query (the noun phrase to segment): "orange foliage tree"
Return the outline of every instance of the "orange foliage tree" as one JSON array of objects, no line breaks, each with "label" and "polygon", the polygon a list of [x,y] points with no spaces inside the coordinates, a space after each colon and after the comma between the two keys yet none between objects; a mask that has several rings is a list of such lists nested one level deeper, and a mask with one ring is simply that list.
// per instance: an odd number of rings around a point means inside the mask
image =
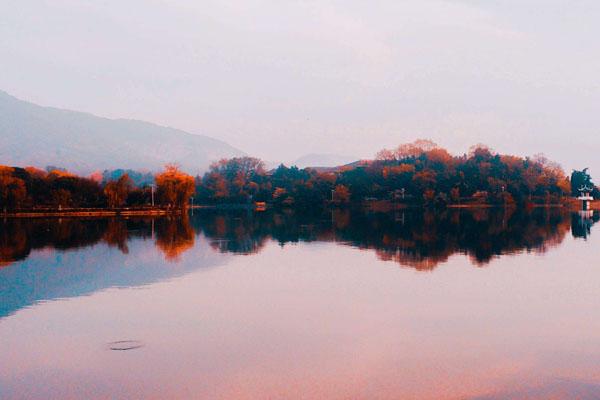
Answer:
[{"label": "orange foliage tree", "polygon": [[157,193],[162,204],[182,208],[187,207],[189,200],[195,191],[195,186],[193,177],[180,171],[177,165],[167,164],[164,172],[157,174],[155,178],[157,187]]},{"label": "orange foliage tree", "polygon": [[270,188],[265,185],[265,174],[264,164],[260,159],[251,157],[236,157],[231,159],[223,159],[212,164],[209,170],[202,179],[202,183],[199,188],[200,197],[205,201],[212,202],[217,202],[229,200],[241,203],[247,203],[250,199],[259,200],[265,200],[269,196],[265,191]]},{"label": "orange foliage tree", "polygon": [[350,199],[350,190],[344,185],[339,184],[341,185],[336,185],[332,195],[334,203],[335,202],[341,204],[345,204],[349,203]]},{"label": "orange foliage tree", "polygon": [[14,168],[4,166],[0,166],[0,208],[4,210],[17,208],[27,199],[27,192],[25,182],[21,179],[14,176]]}]

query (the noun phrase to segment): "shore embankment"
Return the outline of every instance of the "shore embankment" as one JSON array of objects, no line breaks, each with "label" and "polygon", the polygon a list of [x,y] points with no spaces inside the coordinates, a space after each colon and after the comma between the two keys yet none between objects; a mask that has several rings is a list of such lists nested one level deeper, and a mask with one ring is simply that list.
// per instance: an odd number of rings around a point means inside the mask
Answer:
[{"label": "shore embankment", "polygon": [[112,209],[104,208],[68,208],[54,209],[50,208],[32,209],[25,209],[3,212],[0,211],[0,217],[7,218],[37,218],[60,217],[113,217],[120,216],[124,217],[135,216],[159,216],[175,214],[181,214],[184,210],[176,208],[148,207],[135,208],[132,207],[128,208],[116,208]]},{"label": "shore embankment", "polygon": [[[0,211],[0,218],[32,218],[73,217],[135,217],[175,215],[184,213],[187,209],[162,207],[128,207],[124,208],[46,208],[23,209],[8,211]],[[445,208],[456,209],[478,209],[506,207],[511,208],[561,208],[573,212],[581,211],[581,203],[575,199],[568,199],[562,203],[542,204],[532,203],[523,205],[511,204],[506,206],[481,203],[469,203],[445,205]],[[360,203],[361,208],[372,211],[385,211],[423,208],[423,204],[414,204],[398,203],[387,201],[371,201]],[[188,209],[249,210],[263,211],[271,207],[263,202],[259,204],[230,204],[208,205],[196,205]],[[590,203],[590,210],[600,211],[600,200],[596,200]]]},{"label": "shore embankment", "polygon": [[[532,202],[524,203],[491,204],[487,203],[466,202],[457,204],[447,204],[437,207],[439,209],[457,209],[472,210],[483,209],[502,208],[517,209],[552,208],[563,209],[572,212],[582,211],[582,205],[579,200],[570,198],[554,203],[536,203]],[[375,201],[361,202],[361,206],[365,209],[373,211],[386,211],[423,208],[428,206],[417,203],[410,203],[394,202],[387,200],[379,200]],[[600,200],[593,200],[590,205],[590,210],[596,211],[600,211]]]}]

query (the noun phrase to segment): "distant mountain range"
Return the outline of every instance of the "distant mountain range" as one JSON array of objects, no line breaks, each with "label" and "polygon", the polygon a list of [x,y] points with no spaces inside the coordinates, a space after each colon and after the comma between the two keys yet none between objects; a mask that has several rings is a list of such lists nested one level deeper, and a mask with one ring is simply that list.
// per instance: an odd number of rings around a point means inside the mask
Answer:
[{"label": "distant mountain range", "polygon": [[222,141],[206,136],[193,134],[180,130],[135,120],[103,118],[86,113],[39,106],[16,98],[0,90],[0,164],[4,165],[45,167],[49,165],[65,168],[73,172],[85,174],[98,170],[121,168],[155,171],[159,170],[167,163],[175,162],[187,172],[196,174],[205,171],[211,162],[220,159],[244,155],[243,152]]}]

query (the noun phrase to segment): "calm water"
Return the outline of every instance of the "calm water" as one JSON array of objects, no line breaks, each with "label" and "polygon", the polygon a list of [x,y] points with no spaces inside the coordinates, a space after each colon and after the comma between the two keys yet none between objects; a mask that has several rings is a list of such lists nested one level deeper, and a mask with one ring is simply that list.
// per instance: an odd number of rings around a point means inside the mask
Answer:
[{"label": "calm water", "polygon": [[339,212],[309,215],[293,213],[201,212],[183,219],[0,220],[0,399],[464,399],[600,399],[600,236],[593,219],[541,209],[529,214],[486,210],[474,212],[399,212],[390,214]]}]

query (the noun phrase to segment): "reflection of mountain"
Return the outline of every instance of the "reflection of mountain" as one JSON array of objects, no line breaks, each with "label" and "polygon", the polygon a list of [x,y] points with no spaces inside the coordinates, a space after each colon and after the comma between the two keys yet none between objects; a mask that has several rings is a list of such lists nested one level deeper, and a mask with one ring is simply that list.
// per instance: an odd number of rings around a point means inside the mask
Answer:
[{"label": "reflection of mountain", "polygon": [[[179,276],[199,268],[219,265],[224,257],[209,250],[204,240],[196,243],[194,251],[189,253],[190,257],[183,257],[182,253],[194,244],[195,237],[187,220],[163,218],[156,220],[129,220],[103,219],[86,220],[74,219],[52,220],[9,220],[0,224],[0,262],[4,262],[4,268],[0,268],[0,318],[39,301],[86,295],[106,288],[140,286]],[[169,261],[174,259],[179,261],[172,265],[165,265],[165,260]],[[64,251],[52,251],[50,247]],[[78,248],[82,251],[69,251]]]}]

